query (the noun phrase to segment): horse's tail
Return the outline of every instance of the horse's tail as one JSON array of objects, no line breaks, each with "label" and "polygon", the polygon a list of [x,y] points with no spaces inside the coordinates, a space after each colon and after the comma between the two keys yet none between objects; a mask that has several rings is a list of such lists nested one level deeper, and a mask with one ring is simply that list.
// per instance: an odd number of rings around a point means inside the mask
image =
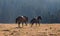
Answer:
[{"label": "horse's tail", "polygon": [[16,17],[15,23],[17,23],[17,19],[18,20]]},{"label": "horse's tail", "polygon": [[17,23],[17,19],[15,22]]}]

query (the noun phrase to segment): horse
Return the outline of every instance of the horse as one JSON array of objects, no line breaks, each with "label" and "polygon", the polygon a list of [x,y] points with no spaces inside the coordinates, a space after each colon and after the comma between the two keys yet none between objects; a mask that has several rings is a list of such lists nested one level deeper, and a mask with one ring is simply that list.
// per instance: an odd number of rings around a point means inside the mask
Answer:
[{"label": "horse", "polygon": [[40,27],[40,23],[39,20],[42,20],[42,17],[40,16],[37,17],[35,17],[30,21],[31,25],[32,23],[31,28],[33,24],[36,23],[36,27],[38,23]]},{"label": "horse", "polygon": [[23,23],[25,23],[27,27],[28,17],[24,16],[18,16],[16,19],[16,23],[18,23],[18,27],[20,27],[20,23],[22,23],[22,27],[23,27]]}]

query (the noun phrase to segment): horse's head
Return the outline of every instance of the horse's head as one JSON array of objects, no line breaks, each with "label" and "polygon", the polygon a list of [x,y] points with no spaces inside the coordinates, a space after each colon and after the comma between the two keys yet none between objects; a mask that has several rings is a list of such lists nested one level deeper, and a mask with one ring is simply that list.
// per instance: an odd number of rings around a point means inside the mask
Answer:
[{"label": "horse's head", "polygon": [[37,19],[41,19],[42,21],[42,17],[40,16],[38,16]]}]

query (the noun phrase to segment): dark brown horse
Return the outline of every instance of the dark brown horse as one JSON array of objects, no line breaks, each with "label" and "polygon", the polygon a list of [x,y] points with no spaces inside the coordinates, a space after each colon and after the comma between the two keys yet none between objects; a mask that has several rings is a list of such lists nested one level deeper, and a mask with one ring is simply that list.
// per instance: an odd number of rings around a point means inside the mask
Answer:
[{"label": "dark brown horse", "polygon": [[38,23],[40,27],[40,23],[39,20],[42,20],[41,16],[39,16],[34,18],[30,21],[31,25],[32,23],[31,28],[34,23],[36,24],[36,27]]},{"label": "dark brown horse", "polygon": [[18,23],[18,27],[20,27],[20,23],[22,23],[22,27],[23,27],[23,23],[25,23],[27,27],[28,17],[24,16],[20,16],[16,18],[16,23]]}]

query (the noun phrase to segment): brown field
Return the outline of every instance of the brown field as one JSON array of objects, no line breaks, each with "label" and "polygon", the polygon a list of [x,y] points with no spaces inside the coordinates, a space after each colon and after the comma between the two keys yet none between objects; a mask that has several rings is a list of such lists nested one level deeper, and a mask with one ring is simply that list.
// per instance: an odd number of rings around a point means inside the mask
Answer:
[{"label": "brown field", "polygon": [[21,28],[16,28],[18,27],[17,24],[2,24],[1,22],[0,27],[0,36],[60,36],[60,24],[42,24],[39,26],[38,24],[36,27],[35,23],[32,28],[30,24],[28,24],[28,26],[25,26],[25,23],[23,28],[21,24]]}]

